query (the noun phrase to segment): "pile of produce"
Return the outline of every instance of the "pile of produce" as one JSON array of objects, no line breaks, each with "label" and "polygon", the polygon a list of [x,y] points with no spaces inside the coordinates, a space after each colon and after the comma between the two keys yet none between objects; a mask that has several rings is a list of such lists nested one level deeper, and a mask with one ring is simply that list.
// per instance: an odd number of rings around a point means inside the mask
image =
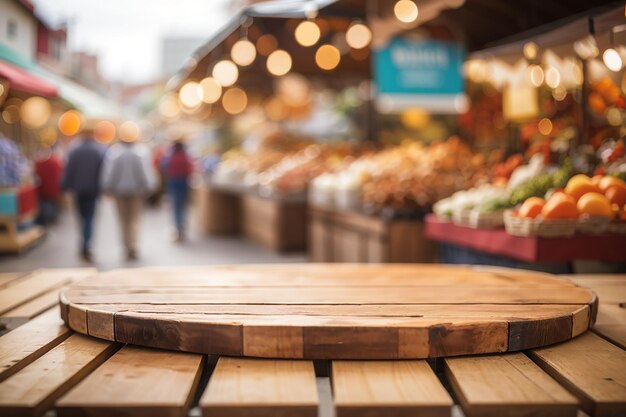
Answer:
[{"label": "pile of produce", "polygon": [[452,137],[446,141],[427,145],[414,142],[407,142],[397,146],[365,154],[340,170],[320,176],[313,181],[309,195],[313,204],[332,205],[342,209],[352,209],[362,207],[374,212],[384,209],[391,209],[405,211],[418,211],[431,208],[435,202],[455,192],[487,181],[490,177],[491,169],[499,160],[499,154],[486,157],[475,153],[457,137]]},{"label": "pile of produce", "polygon": [[583,174],[578,174],[569,179],[564,188],[551,188],[544,196],[530,195],[522,201],[519,210],[511,210],[507,216],[507,230],[513,234],[541,234],[541,228],[551,227],[550,235],[555,236],[570,235],[577,231],[584,233],[601,233],[607,230],[622,233],[626,222],[626,182],[615,176],[606,176],[598,175],[591,178]]}]

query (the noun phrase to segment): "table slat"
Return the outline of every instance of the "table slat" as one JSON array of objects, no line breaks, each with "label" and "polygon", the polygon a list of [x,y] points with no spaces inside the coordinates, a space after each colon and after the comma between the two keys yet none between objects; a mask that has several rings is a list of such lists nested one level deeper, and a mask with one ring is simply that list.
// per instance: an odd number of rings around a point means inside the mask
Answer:
[{"label": "table slat", "polygon": [[57,415],[61,417],[90,416],[109,416],[113,415],[163,417],[185,416],[192,400],[204,365],[204,356],[198,355],[143,348],[127,345],[121,349],[102,365],[56,403]]},{"label": "table slat", "polygon": [[54,401],[103,362],[119,348],[119,344],[104,341],[77,334],[74,334],[25,368],[0,383],[0,414],[5,417],[18,416],[40,416],[53,405]]},{"label": "table slat", "polygon": [[16,329],[0,337],[0,381],[4,380],[35,360],[71,335],[71,330],[65,326],[60,318],[59,308],[54,308]]},{"label": "table slat", "polygon": [[445,373],[467,416],[498,417],[502,416],[513,417],[531,416],[538,417],[576,417],[578,401],[525,355],[521,353],[457,358],[448,358],[444,360]]},{"label": "table slat", "polygon": [[208,385],[199,402],[205,417],[317,417],[319,404],[314,368],[311,361],[248,359],[220,357]]},{"label": "table slat", "polygon": [[415,361],[333,361],[332,366],[332,380],[334,399],[338,417],[354,417],[363,416],[374,417],[391,415],[402,417],[406,416],[443,417],[451,415],[452,400],[426,361],[419,360]]},{"label": "table slat", "polygon": [[530,351],[530,356],[546,371],[578,397],[585,411],[592,416],[626,416],[626,352],[590,331],[568,342]]}]

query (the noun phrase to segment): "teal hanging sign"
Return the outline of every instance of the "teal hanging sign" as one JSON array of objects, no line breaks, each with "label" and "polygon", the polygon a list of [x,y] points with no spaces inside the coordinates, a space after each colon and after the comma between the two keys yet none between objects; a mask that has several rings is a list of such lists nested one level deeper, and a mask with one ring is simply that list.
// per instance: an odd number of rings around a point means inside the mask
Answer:
[{"label": "teal hanging sign", "polygon": [[452,111],[459,111],[465,99],[462,72],[464,52],[461,44],[427,39],[411,39],[396,37],[389,42],[385,47],[375,52],[374,61],[374,72],[378,95],[377,100],[393,108],[418,107],[445,112]]}]

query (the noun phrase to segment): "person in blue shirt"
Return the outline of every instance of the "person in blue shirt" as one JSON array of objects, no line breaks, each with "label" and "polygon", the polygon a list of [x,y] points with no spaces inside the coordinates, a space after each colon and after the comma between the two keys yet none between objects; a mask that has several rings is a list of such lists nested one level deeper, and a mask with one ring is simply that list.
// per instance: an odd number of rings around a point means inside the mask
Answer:
[{"label": "person in blue shirt", "polygon": [[70,151],[65,169],[63,173],[61,185],[63,190],[74,193],[74,200],[81,224],[81,255],[84,261],[92,262],[91,243],[93,232],[93,225],[98,197],[100,193],[100,179],[103,156],[102,149],[93,137],[92,129],[83,131],[77,145]]}]

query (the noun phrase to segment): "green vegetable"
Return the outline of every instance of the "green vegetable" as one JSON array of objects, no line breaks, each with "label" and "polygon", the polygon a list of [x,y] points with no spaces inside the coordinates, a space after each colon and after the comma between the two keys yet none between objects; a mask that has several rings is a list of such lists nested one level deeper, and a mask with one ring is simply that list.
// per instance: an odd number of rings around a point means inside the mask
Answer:
[{"label": "green vegetable", "polygon": [[509,199],[503,198],[498,199],[494,199],[486,201],[480,205],[480,211],[484,213],[493,213],[512,207]]},{"label": "green vegetable", "polygon": [[561,188],[565,186],[572,174],[572,169],[570,160],[566,159],[561,168],[553,174],[545,174],[534,178],[514,188],[511,193],[510,204],[514,206],[515,205],[520,204],[530,197],[534,196],[543,198],[548,191],[553,188]]}]

